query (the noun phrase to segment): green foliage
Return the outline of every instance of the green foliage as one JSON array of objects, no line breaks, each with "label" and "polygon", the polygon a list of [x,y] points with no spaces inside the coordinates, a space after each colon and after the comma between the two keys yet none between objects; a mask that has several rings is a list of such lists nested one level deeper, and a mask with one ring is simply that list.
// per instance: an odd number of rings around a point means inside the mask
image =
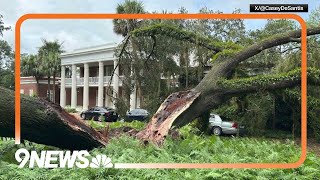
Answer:
[{"label": "green foliage", "polygon": [[[266,87],[271,84],[274,84],[278,82],[289,81],[299,81],[301,78],[301,69],[297,68],[299,69],[292,70],[286,73],[267,75],[262,75],[246,78],[245,78],[226,80],[223,79],[218,81],[218,83],[222,88],[229,89],[239,89],[251,87],[258,87],[262,89]],[[308,68],[307,73],[309,83],[318,84],[319,84],[320,80],[320,70],[318,69],[312,68]]]},{"label": "green foliage", "polygon": [[64,110],[69,113],[77,113],[77,110],[74,108],[68,107],[67,106]]},{"label": "green foliage", "polygon": [[191,42],[209,49],[214,50],[218,52],[222,51],[224,49],[239,49],[242,47],[239,45],[231,42],[231,41],[227,42],[212,40],[212,38],[209,38],[201,36],[193,32],[182,30],[177,27],[170,25],[162,23],[145,27],[132,31],[131,34],[138,37],[141,36],[148,36],[150,37],[156,35],[164,35],[173,38],[177,39]]},{"label": "green foliage", "polygon": [[[14,67],[13,54],[14,56],[12,49],[8,43],[8,42],[5,41],[0,39],[0,86],[2,86],[10,89],[14,89]],[[0,27],[1,25],[1,14],[0,16]],[[0,36],[1,34],[1,26],[0,28]]]},{"label": "green foliage", "polygon": [[225,116],[239,123],[240,124],[245,126],[246,134],[249,135],[264,135],[264,133],[267,128],[267,124],[269,119],[272,114],[272,109],[274,108],[272,104],[272,97],[270,94],[261,92],[262,93],[257,93],[249,95],[239,98],[234,98],[228,103],[222,104],[218,109],[213,110],[218,114]]},{"label": "green foliage", "polygon": [[[62,44],[57,40],[53,41],[49,41],[45,39],[42,39],[43,43],[43,45],[39,48],[38,52],[38,56],[41,61],[40,65],[41,71],[41,72],[46,74],[49,76],[54,75],[52,76],[56,76],[58,72],[59,72],[61,67],[61,63],[60,54],[65,51],[62,50]],[[39,62],[38,65],[39,67]]]},{"label": "green foliage", "polygon": [[146,124],[143,122],[139,121],[123,122],[119,121],[115,122],[97,122],[92,119],[88,122],[89,126],[90,126],[95,129],[102,129],[108,126],[109,126],[110,129],[114,129],[122,127],[130,127],[138,130],[142,130],[145,126]]},{"label": "green foliage", "polygon": [[[307,123],[308,133],[308,137],[313,137],[317,139],[318,140],[320,140],[320,126],[319,119],[318,115],[320,111],[320,100],[317,96],[319,95],[317,94],[312,93],[312,91],[309,91],[307,98],[307,119],[308,119]],[[288,104],[289,106],[293,106],[296,105],[299,113],[300,115],[301,97],[301,91],[296,89],[294,90],[285,90],[281,91],[281,93]],[[313,86],[309,87],[309,88],[313,89],[314,87]],[[298,122],[298,125],[300,125],[300,122]],[[299,128],[300,127],[296,128],[299,129]]]},{"label": "green foliage", "polygon": [[307,21],[307,24],[312,27],[314,27],[319,26],[320,22],[320,6],[317,7],[313,10],[311,12],[309,17]]},{"label": "green foliage", "polygon": [[3,19],[3,15],[0,14],[0,34],[1,38],[3,35],[3,31],[10,30],[11,28],[12,27],[8,27],[4,25]]},{"label": "green foliage", "polygon": [[239,108],[236,103],[226,103],[228,104],[224,104],[219,107],[219,108],[214,110],[214,112],[220,115],[221,115],[234,119],[235,117],[233,116],[237,116],[238,108]]},{"label": "green foliage", "polygon": [[[62,50],[62,43],[61,43],[57,40],[53,41],[49,41],[45,39],[42,39],[43,44],[42,45],[38,50],[38,55],[37,55],[40,61],[37,66],[34,67],[34,69],[39,69],[39,70],[41,74],[45,74],[48,78],[48,91],[50,91],[50,78],[52,75],[53,79],[53,97],[51,98],[55,99],[56,95],[55,94],[55,84],[56,76],[60,74],[61,65],[61,61],[60,54],[64,52],[64,50]],[[48,100],[51,100],[50,93],[48,95]]]},{"label": "green foliage", "polygon": [[261,133],[263,137],[268,138],[283,139],[292,139],[292,135],[291,132],[280,130],[264,130],[266,131],[262,131]]},{"label": "green foliage", "polygon": [[42,62],[37,55],[23,55],[21,59],[21,67],[22,75],[25,76],[33,76],[38,81],[42,76],[43,78],[44,72],[42,70],[40,65]]},{"label": "green foliage", "polygon": [[204,113],[199,117],[195,120],[195,127],[197,130],[198,128],[200,132],[207,134],[211,134],[209,127],[208,129],[209,125],[210,112],[208,111]]},{"label": "green foliage", "polygon": [[104,122],[98,122],[94,121],[94,118],[90,119],[92,120],[89,120],[88,125],[91,127],[95,129],[102,129],[106,127],[107,125],[107,123],[103,121]]},{"label": "green foliage", "polygon": [[[285,90],[281,92],[286,95],[288,99],[293,100],[291,101],[296,101],[301,102],[301,92],[292,90]],[[319,107],[320,107],[320,99],[310,96],[307,96],[307,103],[308,107],[312,108]]]},{"label": "green foliage", "polygon": [[234,55],[237,51],[238,53],[238,50],[228,49],[226,49],[222,51],[217,53],[213,56],[211,61],[213,62],[220,57],[225,57]]},{"label": "green foliage", "polygon": [[308,134],[311,134],[312,133],[313,137],[318,141],[320,141],[320,120],[319,116],[320,112],[320,108],[317,109],[312,111],[309,111],[308,116],[308,124],[311,126],[309,126],[311,130],[311,133],[308,131]]},{"label": "green foliage", "polygon": [[[248,138],[238,138],[195,135],[192,128],[188,125],[179,130],[184,138],[177,140],[172,140],[169,136],[163,147],[159,148],[150,144],[146,146],[136,139],[126,136],[122,136],[117,139],[112,139],[109,143],[107,147],[95,149],[89,153],[92,155],[101,154],[105,154],[111,158],[113,163],[195,163],[233,163],[237,162],[246,163],[250,162],[254,163],[263,162],[267,163],[294,162],[298,160],[300,155],[300,148],[291,141],[282,142],[275,140]],[[15,162],[8,162],[0,158],[0,179],[76,179],[74,180],[83,179],[218,179],[273,179],[276,177],[278,179],[313,179],[320,176],[318,168],[320,164],[319,158],[309,152],[304,165],[296,169],[194,169],[175,169],[167,170],[159,169],[155,170],[149,169],[93,169],[89,168],[81,169],[77,168],[67,169],[45,169],[35,168],[31,169],[27,168],[18,169]],[[38,151],[51,148],[41,145],[31,143],[26,149]],[[2,143],[0,145],[1,152],[11,150],[10,146],[15,145],[13,141]]]},{"label": "green foliage", "polygon": [[115,103],[116,110],[120,117],[121,118],[125,117],[126,115],[126,113],[130,107],[128,103],[126,102],[124,98],[117,98],[117,99]]},{"label": "green foliage", "polygon": [[15,67],[13,66],[11,67],[10,68],[11,69],[7,69],[4,70],[0,72],[0,86],[13,90],[14,90],[15,84],[14,75],[13,70],[11,70],[12,67],[12,69]]},{"label": "green foliage", "polygon": [[[58,150],[58,148],[50,146],[42,145],[43,144],[38,144],[27,141],[22,142],[25,144],[20,144],[18,145],[14,143],[14,139],[10,138],[9,140],[0,140],[0,164],[3,162],[11,163],[13,164],[17,164],[17,162],[15,159],[14,154],[15,156],[15,151],[21,148],[24,148],[31,151],[32,150],[39,152],[43,150]],[[0,179],[2,179],[1,177]]]},{"label": "green foliage", "polygon": [[113,129],[123,127],[129,127],[133,128],[137,130],[142,130],[145,126],[146,124],[144,122],[138,121],[125,122],[117,121],[118,122],[113,122],[109,124],[110,129]]},{"label": "green foliage", "polygon": [[[145,13],[144,7],[142,2],[134,0],[125,0],[124,2],[117,5],[116,9],[116,13],[119,14],[140,14]],[[125,36],[131,31],[137,27],[138,27],[139,24],[137,19],[114,19],[113,22],[113,29],[115,33],[120,35]]]},{"label": "green foliage", "polygon": [[[301,71],[300,69],[296,69],[287,73],[283,73],[274,75],[262,75],[246,78],[236,79],[226,80],[222,80],[218,81],[218,84],[222,86],[223,88],[228,89],[239,89],[256,86],[262,89],[267,86],[274,83],[287,80],[293,81],[297,81],[300,80],[301,75]],[[318,72],[313,73],[313,70],[310,74],[309,72],[311,79],[314,74],[320,73]],[[318,77],[314,76],[316,77],[314,78],[320,78]]]}]

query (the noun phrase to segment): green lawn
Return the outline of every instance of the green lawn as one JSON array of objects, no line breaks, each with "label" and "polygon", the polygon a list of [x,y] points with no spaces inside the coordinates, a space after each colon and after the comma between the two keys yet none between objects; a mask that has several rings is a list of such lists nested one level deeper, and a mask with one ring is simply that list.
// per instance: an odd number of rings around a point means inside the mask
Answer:
[{"label": "green lawn", "polygon": [[[138,140],[131,137],[125,136],[111,140],[110,144],[104,148],[95,149],[89,153],[92,155],[99,154],[105,154],[111,158],[113,163],[147,162],[160,163],[172,162],[181,163],[233,163],[240,162],[244,163],[263,162],[267,163],[288,162],[294,162],[298,160],[300,155],[300,148],[291,141],[282,141],[258,138],[244,138],[222,137],[196,135],[195,130],[189,126],[187,126],[179,130],[183,137],[178,140],[167,139],[163,147],[156,147],[152,145],[143,146]],[[291,179],[316,179],[320,178],[320,159],[310,152],[304,165],[296,169],[196,169],[173,169],[169,170],[161,169],[143,169],[93,169],[89,168],[83,169],[76,168],[72,169],[45,169],[35,168],[31,170],[30,168],[17,169],[13,155],[17,148],[12,141],[1,142],[0,151],[0,179],[74,179],[78,180],[83,179]],[[37,144],[33,144],[25,148],[32,150],[50,149],[50,147]],[[111,126],[119,127],[118,123]],[[141,127],[136,124],[132,126]]]}]

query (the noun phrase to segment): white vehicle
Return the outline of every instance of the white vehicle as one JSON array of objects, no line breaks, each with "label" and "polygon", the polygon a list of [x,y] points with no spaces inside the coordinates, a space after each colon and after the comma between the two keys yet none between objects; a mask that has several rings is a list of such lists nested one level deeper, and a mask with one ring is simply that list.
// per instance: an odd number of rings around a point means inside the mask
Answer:
[{"label": "white vehicle", "polygon": [[[228,134],[233,135],[237,134],[239,129],[238,128],[238,124],[225,117],[217,115],[218,114],[210,114],[209,123],[209,128],[214,135],[219,136],[223,134]],[[244,127],[242,126],[239,128],[243,129]]]}]

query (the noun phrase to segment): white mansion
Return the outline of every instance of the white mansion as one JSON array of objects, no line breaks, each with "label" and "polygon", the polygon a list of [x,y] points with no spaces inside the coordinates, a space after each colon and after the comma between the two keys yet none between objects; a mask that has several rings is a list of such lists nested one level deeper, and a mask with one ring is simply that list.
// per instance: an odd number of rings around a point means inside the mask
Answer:
[{"label": "white mansion", "polygon": [[[118,97],[122,95],[122,68],[118,64],[118,60],[114,53],[117,44],[112,43],[102,45],[83,48],[61,54],[61,71],[60,94],[60,106],[63,107],[69,106],[73,108],[81,109],[85,110],[92,106],[109,107],[114,107],[110,95],[114,97]],[[139,97],[138,99],[135,90],[130,97],[130,109],[134,109],[140,106]],[[71,68],[71,75],[66,77],[66,70]],[[111,75],[114,70],[114,74],[111,81],[110,83]],[[107,91],[112,93],[107,93]]]}]

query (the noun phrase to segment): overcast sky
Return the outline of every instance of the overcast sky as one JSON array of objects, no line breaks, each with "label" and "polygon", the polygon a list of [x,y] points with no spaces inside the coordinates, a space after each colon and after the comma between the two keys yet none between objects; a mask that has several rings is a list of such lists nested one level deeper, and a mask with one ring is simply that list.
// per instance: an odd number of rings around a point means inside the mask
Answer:
[{"label": "overcast sky", "polygon": [[[123,39],[113,33],[112,20],[28,20],[23,23],[21,31],[21,53],[36,53],[41,44],[41,38],[52,40],[57,39],[62,42],[64,50],[69,51],[79,48],[111,42],[119,42]],[[12,47],[14,46],[14,27],[18,18],[24,14],[31,13],[115,13],[115,9],[118,3],[124,2],[121,0],[36,0],[0,0],[0,12],[4,17],[4,23],[12,27],[13,30],[4,33],[4,39],[7,40]],[[320,0],[251,0],[244,4],[245,0],[161,0],[143,0],[144,7],[148,12],[156,11],[160,12],[164,10],[175,12],[181,7],[185,7],[190,13],[197,13],[201,7],[207,7],[210,9],[223,11],[225,13],[230,13],[236,8],[240,8],[244,14],[249,12],[249,3],[305,3],[309,4],[309,12],[316,7],[320,6]],[[262,27],[266,21],[260,20],[247,20],[245,23],[248,28],[253,29]],[[308,13],[299,13],[305,20],[308,16]]]}]

